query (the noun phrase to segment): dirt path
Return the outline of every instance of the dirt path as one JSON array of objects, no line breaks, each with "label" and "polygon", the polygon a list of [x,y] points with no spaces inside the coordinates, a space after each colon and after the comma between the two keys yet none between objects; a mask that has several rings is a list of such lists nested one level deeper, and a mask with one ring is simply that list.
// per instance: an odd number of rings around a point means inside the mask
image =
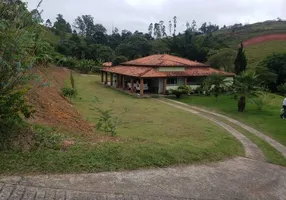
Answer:
[{"label": "dirt path", "polygon": [[245,124],[224,115],[209,111],[195,106],[191,106],[187,104],[183,103],[168,99],[164,99],[171,104],[183,106],[183,108],[192,109],[199,113],[203,113],[208,114],[207,117],[213,118],[209,115],[219,117],[215,119],[219,120],[219,118],[221,118],[237,125],[241,127],[251,133],[257,136],[262,139],[266,142],[270,144],[272,146],[277,150],[286,158],[286,147],[275,140],[257,130]]},{"label": "dirt path", "polygon": [[160,99],[156,100],[162,103],[164,103],[176,108],[181,109],[186,111],[200,116],[213,122],[222,127],[226,130],[236,138],[243,144],[245,150],[246,156],[246,157],[257,160],[263,161],[267,160],[266,159],[263,153],[260,148],[249,139],[241,133],[217,118],[210,115],[206,112],[202,112],[196,109],[189,108],[187,104],[182,104],[182,103],[166,99],[164,100],[158,100]]},{"label": "dirt path", "polygon": [[250,159],[238,157],[234,159],[218,163],[197,166],[195,165],[157,169],[141,170],[126,172],[120,172],[89,174],[40,176],[12,177],[0,178],[0,199],[3,200],[51,199],[55,200],[90,199],[88,200],[99,199],[111,200],[118,199],[122,200],[125,199],[132,200],[144,199],[156,200],[160,199],[164,200],[179,199],[228,199],[259,199],[284,200],[286,195],[286,168]]}]

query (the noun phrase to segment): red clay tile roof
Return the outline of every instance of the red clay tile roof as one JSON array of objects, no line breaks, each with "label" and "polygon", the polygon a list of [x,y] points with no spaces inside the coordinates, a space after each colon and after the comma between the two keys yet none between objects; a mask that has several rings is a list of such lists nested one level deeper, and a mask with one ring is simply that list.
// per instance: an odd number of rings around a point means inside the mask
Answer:
[{"label": "red clay tile roof", "polygon": [[141,66],[155,66],[153,67],[161,66],[168,66],[172,67],[181,66],[187,67],[200,66],[205,66],[205,67],[210,66],[202,63],[201,63],[178,57],[166,54],[159,54],[157,55],[153,55],[141,58],[123,63],[121,65]]},{"label": "red clay tile roof", "polygon": [[129,76],[136,77],[149,78],[153,78],[158,77],[156,78],[163,77],[182,77],[203,76],[208,76],[214,73],[218,73],[225,76],[234,76],[234,74],[214,69],[210,67],[187,67],[185,71],[175,72],[161,72],[157,70],[158,69],[152,67],[128,66],[118,66],[114,67],[106,67],[102,69],[102,71],[114,73]]},{"label": "red clay tile roof", "polygon": [[112,62],[106,62],[102,64],[104,65],[102,66],[107,67],[111,67],[112,66]]}]

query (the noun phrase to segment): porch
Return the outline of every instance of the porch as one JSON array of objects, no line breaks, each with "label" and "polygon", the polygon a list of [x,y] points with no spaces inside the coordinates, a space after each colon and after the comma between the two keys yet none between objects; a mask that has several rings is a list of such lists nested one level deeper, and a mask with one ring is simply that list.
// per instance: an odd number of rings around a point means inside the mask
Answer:
[{"label": "porch", "polygon": [[145,95],[160,94],[165,95],[168,90],[173,89],[177,89],[178,86],[185,85],[189,86],[194,89],[200,86],[201,82],[203,81],[205,77],[171,77],[173,78],[161,77],[147,78],[128,76],[125,75],[101,71],[101,82],[106,85],[123,90],[123,91],[127,91],[132,94],[138,94],[142,97]]}]

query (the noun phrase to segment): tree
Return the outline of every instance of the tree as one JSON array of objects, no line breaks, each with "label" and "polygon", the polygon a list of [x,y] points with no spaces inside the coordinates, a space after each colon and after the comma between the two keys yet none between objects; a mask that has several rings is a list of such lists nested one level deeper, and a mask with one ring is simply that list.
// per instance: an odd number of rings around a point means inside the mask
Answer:
[{"label": "tree", "polygon": [[154,28],[154,36],[158,39],[160,39],[162,36],[161,28],[159,23],[155,23]]},{"label": "tree", "polygon": [[276,74],[277,76],[276,82],[268,84],[269,89],[273,92],[277,92],[277,86],[282,84],[286,82],[286,53],[274,53],[266,58],[260,65],[266,68],[271,72]]},{"label": "tree", "polygon": [[160,24],[160,28],[161,36],[165,37],[166,36],[167,36],[166,32],[166,28],[164,24],[164,21],[160,21],[159,24]]},{"label": "tree", "polygon": [[201,32],[205,34],[206,32],[207,34],[207,24],[208,23],[204,22],[199,29]]},{"label": "tree", "polygon": [[104,34],[106,34],[107,30],[102,24],[95,24],[94,27],[94,31],[96,32],[100,32]]},{"label": "tree", "polygon": [[244,71],[239,75],[235,77],[235,81],[233,86],[236,93],[240,95],[240,100],[238,104],[239,110],[241,112],[243,112],[245,107],[246,99],[246,98],[250,98],[255,95],[256,92],[260,90],[261,90],[261,83],[258,77],[260,77],[252,70],[247,70],[245,71]]},{"label": "tree", "polygon": [[172,28],[173,24],[172,26],[172,21],[169,21],[169,34],[171,37],[172,33]]},{"label": "tree", "polygon": [[34,20],[32,13],[28,12],[26,6],[23,2],[19,1],[11,3],[6,3],[0,0],[0,71],[0,144],[0,148],[6,148],[12,140],[13,136],[24,131],[28,133],[27,126],[23,122],[23,117],[29,118],[33,111],[32,107],[28,103],[25,96],[29,89],[28,80],[31,80],[32,76],[33,60],[35,59],[36,53],[37,43],[40,43],[41,38],[37,37],[38,35],[39,21]]},{"label": "tree", "polygon": [[112,32],[113,35],[119,34],[119,30],[116,26]]},{"label": "tree", "polygon": [[116,49],[116,55],[119,56],[124,56],[129,59],[133,59],[145,56],[150,55],[151,48],[151,44],[150,43],[144,36],[140,35],[132,35],[125,39]]},{"label": "tree", "polygon": [[174,31],[174,35],[176,35],[177,21],[177,16],[174,16],[173,19]]},{"label": "tree", "polygon": [[45,25],[46,27],[51,28],[52,27],[52,23],[51,23],[50,19],[47,19]]},{"label": "tree", "polygon": [[228,48],[225,48],[218,51],[209,57],[207,63],[211,65],[213,67],[217,69],[223,70],[229,72],[234,72],[234,61],[236,57],[236,51],[233,50]]},{"label": "tree", "polygon": [[235,72],[238,76],[241,72],[244,72],[246,70],[247,66],[247,59],[243,48],[244,48],[242,41],[241,44],[238,50],[237,56],[234,63],[235,67]]},{"label": "tree", "polygon": [[81,18],[80,16],[76,18],[74,23],[74,27],[78,30],[80,31],[78,32],[82,35],[86,35],[86,26],[82,18],[82,16]]},{"label": "tree", "polygon": [[86,37],[92,37],[92,36],[98,29],[94,23],[94,18],[90,15],[83,15],[78,17],[77,17],[75,21],[74,22],[74,27],[80,31],[80,34],[85,36]]},{"label": "tree", "polygon": [[153,35],[153,30],[154,26],[153,28],[153,23],[151,23],[148,28],[148,32],[152,37]]},{"label": "tree", "polygon": [[192,21],[191,30],[193,32],[197,32],[197,28],[196,21],[194,20]]},{"label": "tree", "polygon": [[189,30],[190,28],[190,24],[187,20],[186,25],[186,30]]},{"label": "tree", "polygon": [[70,24],[66,22],[66,21],[63,17],[63,15],[59,14],[58,13],[56,20],[56,22],[55,22],[53,27],[55,31],[55,33],[61,37],[62,38],[64,38],[67,32],[68,33],[72,33],[71,27]]},{"label": "tree", "polygon": [[207,78],[208,80],[207,82],[209,83],[211,87],[211,91],[210,91],[215,97],[217,102],[218,100],[218,98],[223,92],[229,82],[226,78],[226,77],[216,73],[213,74]]}]

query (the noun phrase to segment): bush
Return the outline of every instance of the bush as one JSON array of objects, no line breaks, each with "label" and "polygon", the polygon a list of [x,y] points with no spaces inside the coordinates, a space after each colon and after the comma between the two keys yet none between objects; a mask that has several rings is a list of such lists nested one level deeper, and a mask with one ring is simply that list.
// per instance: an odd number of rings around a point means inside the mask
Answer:
[{"label": "bush", "polygon": [[278,89],[278,90],[281,94],[286,95],[286,83],[282,84],[276,88]]},{"label": "bush", "polygon": [[76,98],[77,94],[77,93],[76,89],[72,88],[62,88],[61,90],[62,94],[64,97],[68,97],[70,100],[70,101],[75,98]]},{"label": "bush", "polygon": [[191,90],[191,88],[187,86],[179,86],[178,89],[174,90],[174,89],[169,90],[169,94],[170,93],[174,95],[178,98],[179,98],[183,95],[188,94],[190,94]]}]

